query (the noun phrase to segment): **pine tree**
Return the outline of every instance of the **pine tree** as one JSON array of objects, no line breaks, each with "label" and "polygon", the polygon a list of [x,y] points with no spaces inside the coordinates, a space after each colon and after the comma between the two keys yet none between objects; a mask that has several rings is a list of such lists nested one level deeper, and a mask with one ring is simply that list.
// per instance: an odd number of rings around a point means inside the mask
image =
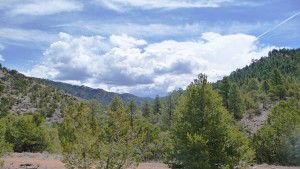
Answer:
[{"label": "pine tree", "polygon": [[242,98],[241,93],[236,84],[232,84],[231,89],[230,87],[228,102],[230,112],[232,112],[235,119],[239,119],[242,118],[244,109],[243,99]]},{"label": "pine tree", "polygon": [[225,76],[220,84],[219,88],[217,89],[219,89],[219,93],[220,95],[223,99],[223,106],[228,109],[229,107],[228,102],[229,96],[230,86],[231,86],[229,78]]},{"label": "pine tree", "polygon": [[136,160],[136,156],[133,154],[134,152],[133,146],[134,140],[131,133],[130,121],[127,114],[124,110],[122,101],[119,97],[115,97],[109,106],[108,112],[107,123],[108,124],[105,128],[105,138],[104,145],[107,150],[105,157],[106,157],[104,165],[101,167],[106,169],[115,168],[125,168],[130,166]]},{"label": "pine tree", "polygon": [[272,72],[270,79],[271,85],[275,86],[280,85],[284,85],[285,81],[285,80],[282,74],[278,69],[274,69]]},{"label": "pine tree", "polygon": [[132,100],[128,102],[127,106],[126,111],[129,115],[130,125],[133,130],[135,115],[136,117],[136,113],[138,109],[137,104]]},{"label": "pine tree", "polygon": [[276,100],[277,98],[281,100],[285,98],[287,94],[287,84],[286,80],[278,69],[274,69],[272,72],[270,79],[271,85],[272,85],[269,94],[271,98],[271,99]]},{"label": "pine tree", "polygon": [[270,89],[270,85],[269,85],[268,81],[264,80],[266,81],[263,81],[262,86],[262,91],[266,93],[268,93],[269,89]]},{"label": "pine tree", "polygon": [[238,164],[240,160],[251,159],[251,151],[248,145],[248,141],[245,135],[239,131],[237,127],[233,125],[233,120],[222,104],[221,98],[213,91],[211,86],[207,81],[206,75],[200,74],[198,78],[190,85],[188,87],[185,94],[181,98],[175,114],[172,130],[173,150],[167,155],[172,168],[180,167],[181,168],[189,168],[193,169],[200,168],[211,168],[228,167],[232,168]]},{"label": "pine tree", "polygon": [[170,94],[166,96],[165,102],[163,106],[163,112],[162,116],[163,124],[162,128],[165,130],[169,130],[171,128],[172,124],[172,122],[175,110],[175,100],[172,95],[173,94]]},{"label": "pine tree", "polygon": [[3,119],[0,119],[0,157],[1,157],[3,153],[12,151],[12,146],[11,144],[7,143],[6,139],[5,139],[6,127],[5,123]]},{"label": "pine tree", "polygon": [[93,146],[96,141],[96,138],[92,131],[90,123],[90,111],[86,104],[82,103],[78,105],[73,103],[70,103],[69,107],[65,110],[64,114],[63,131],[62,143],[63,147],[63,153],[66,160],[67,166],[69,168],[73,168],[77,167],[86,169],[91,167],[94,162],[93,153]]},{"label": "pine tree", "polygon": [[300,153],[299,149],[300,141],[300,109],[292,103],[287,101],[280,101],[272,110],[272,111],[263,127],[253,136],[253,142],[256,152],[256,159],[258,163],[278,164],[285,165],[300,165]]},{"label": "pine tree", "polygon": [[156,115],[160,114],[161,112],[161,102],[159,96],[160,95],[156,95],[156,96],[153,102],[153,114]]},{"label": "pine tree", "polygon": [[151,113],[151,103],[149,99],[146,99],[143,104],[141,110],[142,108],[142,115],[145,117],[149,117]]}]

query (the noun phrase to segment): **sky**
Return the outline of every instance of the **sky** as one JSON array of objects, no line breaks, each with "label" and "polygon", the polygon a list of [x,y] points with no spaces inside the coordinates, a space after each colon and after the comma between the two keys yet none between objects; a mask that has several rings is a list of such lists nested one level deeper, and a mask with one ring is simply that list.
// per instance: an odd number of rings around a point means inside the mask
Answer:
[{"label": "sky", "polygon": [[7,68],[16,70],[28,76],[42,78],[95,88],[99,88],[109,91],[121,93],[129,93],[144,97],[145,96],[153,97],[157,95],[163,96],[172,91],[181,88],[185,89],[200,73],[205,73],[208,77],[209,81],[214,82],[236,70],[250,64],[252,59],[256,59],[267,55],[269,51],[275,48],[300,48],[300,0],[155,0],[0,0],[0,63]]}]

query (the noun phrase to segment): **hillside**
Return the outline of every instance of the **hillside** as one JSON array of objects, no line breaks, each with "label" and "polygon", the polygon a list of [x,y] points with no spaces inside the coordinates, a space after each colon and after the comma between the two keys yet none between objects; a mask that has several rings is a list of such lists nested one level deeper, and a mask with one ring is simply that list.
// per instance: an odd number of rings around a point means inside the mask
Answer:
[{"label": "hillside", "polygon": [[60,90],[46,85],[43,81],[32,78],[27,77],[20,73],[15,70],[9,70],[1,65],[0,66],[0,100],[1,98],[0,107],[0,115],[1,117],[5,116],[10,113],[14,114],[19,115],[38,112],[39,113],[46,117],[48,122],[62,122],[62,111],[67,105],[67,101],[77,101],[82,100]]},{"label": "hillside", "polygon": [[281,50],[274,49],[267,54],[269,55],[261,58],[262,59],[256,60],[252,60],[252,62],[249,66],[245,66],[244,68],[234,71],[228,76],[230,80],[242,86],[248,82],[251,78],[255,78],[256,79],[260,82],[267,80],[271,77],[271,74],[274,69],[277,69],[292,83],[300,81],[300,48],[298,49],[279,49]]},{"label": "hillside", "polygon": [[262,127],[268,116],[271,112],[271,110],[279,101],[286,100],[292,101],[299,105],[300,95],[300,49],[281,49],[279,50],[275,49],[269,52],[268,56],[262,58],[258,60],[252,60],[251,64],[241,69],[238,69],[226,77],[213,84],[214,88],[219,92],[223,99],[223,105],[239,120],[241,120],[244,125],[249,131],[250,135],[254,133]]},{"label": "hillside", "polygon": [[126,105],[131,100],[135,102],[140,108],[142,104],[143,104],[146,99],[151,99],[149,98],[142,98],[128,93],[120,94],[112,92],[108,92],[102,89],[95,89],[85,86],[80,86],[68,84],[67,83],[57,82],[49,80],[44,79],[43,81],[47,84],[62,90],[72,95],[88,100],[95,99],[99,101],[102,105],[107,106],[116,96],[120,97],[124,104]]}]

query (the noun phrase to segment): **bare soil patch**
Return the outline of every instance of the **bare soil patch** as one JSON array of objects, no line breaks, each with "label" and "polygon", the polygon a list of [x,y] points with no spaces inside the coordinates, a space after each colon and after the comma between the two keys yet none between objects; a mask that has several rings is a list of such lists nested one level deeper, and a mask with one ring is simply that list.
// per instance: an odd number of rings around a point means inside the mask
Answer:
[{"label": "bare soil patch", "polygon": [[[3,156],[5,157],[0,158],[0,160],[4,160],[4,169],[65,169],[64,164],[60,160],[63,158],[59,155],[55,155],[47,153],[9,153],[5,155]],[[168,167],[166,164],[155,162],[150,162],[146,163],[141,163],[135,168],[138,169],[168,169]],[[300,167],[295,167],[277,166],[264,164],[262,165],[256,165],[252,167],[248,167],[251,169],[300,169]]]},{"label": "bare soil patch", "polygon": [[258,165],[251,168],[254,169],[300,169],[299,165],[298,167],[294,167],[282,166],[277,166],[264,164],[262,165]]},{"label": "bare soil patch", "polygon": [[168,166],[164,164],[160,163],[152,162],[154,163],[143,163],[139,164],[139,166],[135,169],[168,169]]},{"label": "bare soil patch", "polygon": [[64,165],[65,164],[60,161],[61,157],[58,155],[53,155],[46,153],[11,153],[4,155],[4,157],[0,159],[4,161],[4,169],[64,169]]}]

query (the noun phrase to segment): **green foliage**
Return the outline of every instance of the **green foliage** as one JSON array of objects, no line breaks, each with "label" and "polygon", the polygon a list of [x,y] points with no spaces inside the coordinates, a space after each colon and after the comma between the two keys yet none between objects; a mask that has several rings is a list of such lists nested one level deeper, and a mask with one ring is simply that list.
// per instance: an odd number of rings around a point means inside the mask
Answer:
[{"label": "green foliage", "polygon": [[9,115],[2,119],[6,125],[5,138],[6,142],[10,143],[12,145],[15,152],[38,152],[47,151],[51,153],[58,153],[61,151],[60,142],[58,137],[58,133],[57,129],[51,128],[46,125],[42,119],[40,119],[39,115],[33,114],[35,115],[25,115],[23,116]]},{"label": "green foliage", "polygon": [[152,111],[151,108],[151,103],[149,99],[146,99],[143,104],[141,109],[143,117],[144,116],[145,117],[149,117]]},{"label": "green foliage", "polygon": [[126,110],[127,114],[129,115],[130,125],[133,129],[134,126],[135,116],[136,116],[138,108],[135,102],[134,101],[130,101],[127,105]]},{"label": "green foliage", "polygon": [[1,94],[4,90],[5,89],[5,85],[1,84],[0,85],[0,92]]},{"label": "green foliage", "polygon": [[96,141],[91,129],[89,121],[89,110],[86,104],[81,103],[80,105],[70,103],[69,107],[68,107],[64,113],[63,132],[62,143],[64,156],[67,163],[67,167],[70,168],[78,167],[81,168],[89,168],[93,163],[92,157],[93,151],[93,145]]},{"label": "green foliage", "polygon": [[245,135],[235,126],[232,118],[222,105],[222,99],[213,91],[211,86],[207,81],[206,75],[200,74],[198,78],[193,81],[195,82],[188,86],[186,93],[181,98],[179,105],[176,109],[172,130],[173,148],[168,154],[168,158],[172,168],[218,168],[222,166],[228,166],[231,168],[239,164],[240,160],[247,160],[251,159],[251,151],[248,145],[248,141]]},{"label": "green foliage", "polygon": [[168,144],[168,138],[170,137],[164,137],[167,135],[162,134],[158,126],[156,126],[153,124],[149,122],[149,120],[143,117],[139,117],[137,120],[137,125],[135,129],[136,138],[137,138],[135,143],[136,153],[138,154],[142,161],[151,161],[158,160],[162,159],[163,154],[166,147],[164,145]]},{"label": "green foliage", "polygon": [[5,134],[7,129],[6,125],[3,119],[0,119],[0,158],[4,152],[8,152],[12,151],[12,145],[7,142],[5,138]]},{"label": "green foliage", "polygon": [[[100,107],[98,102],[94,101],[88,103],[88,107],[84,102],[79,105],[75,104],[70,104],[64,113],[63,131],[62,140],[64,155],[68,168],[78,167],[81,168],[90,168],[93,164],[98,168],[125,168],[131,165],[136,161],[138,161],[138,155],[134,150],[134,145],[137,142],[135,130],[135,118],[133,118],[132,127],[131,125],[129,112],[124,110],[122,101],[117,96],[112,102],[106,112],[100,111]],[[126,110],[130,111],[130,107],[134,114],[134,103]]]},{"label": "green foliage", "polygon": [[177,104],[177,102],[181,94],[181,92],[179,91],[173,91],[173,92],[166,96],[164,100],[163,99],[162,110],[161,122],[160,126],[163,131],[170,130],[172,123],[175,111],[175,107]]},{"label": "green foliage", "polygon": [[241,119],[243,115],[244,111],[244,106],[241,93],[237,85],[236,84],[232,84],[229,92],[228,105],[228,109],[229,107],[230,112],[232,112],[235,119]]},{"label": "green foliage", "polygon": [[157,95],[154,100],[153,103],[153,114],[156,115],[161,113],[161,106],[162,108],[161,103],[159,96]]},{"label": "green foliage", "polygon": [[104,117],[103,112],[102,114],[101,106],[98,100],[93,99],[93,100],[88,101],[87,105],[90,111],[89,116],[89,123],[92,130],[94,134],[98,131],[97,130],[98,124],[96,123],[99,123],[99,119],[103,119]]},{"label": "green foliage", "polygon": [[299,107],[295,106],[290,102],[282,101],[274,107],[271,114],[269,116],[266,123],[258,132],[254,134],[253,139],[253,144],[256,150],[256,159],[258,163],[278,164],[283,165],[300,165],[300,111]]},{"label": "green foliage", "polygon": [[268,93],[269,89],[270,89],[270,85],[269,85],[268,81],[264,80],[266,81],[263,81],[262,86],[262,91],[266,93]]},{"label": "green foliage", "polygon": [[274,69],[272,72],[270,79],[271,85],[276,86],[280,85],[284,85],[285,84],[285,80],[282,74],[278,69]]},{"label": "green foliage", "polygon": [[229,98],[229,94],[231,83],[228,77],[225,76],[219,86],[219,88],[218,86],[220,96],[223,98],[223,106],[228,109],[229,107],[228,102]]}]

